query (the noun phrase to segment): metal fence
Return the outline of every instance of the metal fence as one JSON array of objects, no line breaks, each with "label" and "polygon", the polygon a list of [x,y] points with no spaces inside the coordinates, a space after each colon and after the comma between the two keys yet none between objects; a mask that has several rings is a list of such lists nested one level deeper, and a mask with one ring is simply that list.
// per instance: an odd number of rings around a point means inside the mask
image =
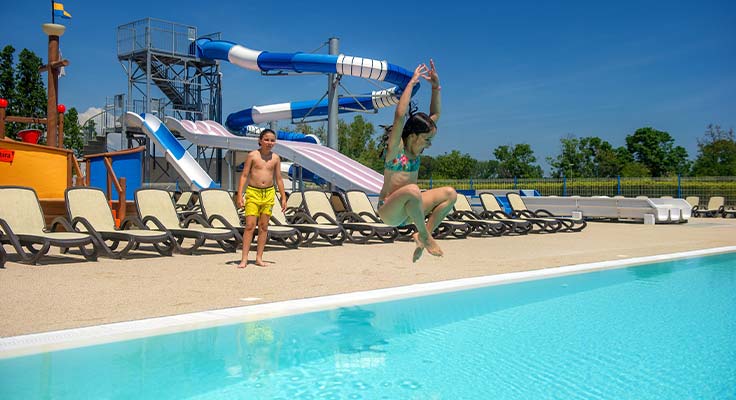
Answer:
[{"label": "metal fence", "polygon": [[572,179],[564,178],[514,179],[466,180],[422,180],[418,182],[420,187],[425,189],[444,186],[450,186],[460,190],[508,190],[535,189],[542,195],[573,196],[614,196],[619,195],[627,197],[645,196],[650,197],[670,196],[676,198],[684,198],[690,196],[699,196],[701,204],[706,203],[711,196],[725,196],[727,205],[736,206],[736,177],[682,177],[676,176],[656,178],[649,177],[579,178]]},{"label": "metal fence", "polygon": [[197,27],[185,25],[152,18],[146,18],[119,26],[117,30],[117,51],[118,57],[144,50],[150,49],[163,54],[169,54],[179,56],[192,55],[190,46],[197,38]]}]

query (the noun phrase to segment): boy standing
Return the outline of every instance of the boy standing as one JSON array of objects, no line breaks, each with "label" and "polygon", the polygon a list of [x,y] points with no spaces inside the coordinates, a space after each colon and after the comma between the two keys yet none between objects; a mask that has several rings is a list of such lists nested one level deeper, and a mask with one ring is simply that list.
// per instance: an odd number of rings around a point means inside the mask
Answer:
[{"label": "boy standing", "polygon": [[[275,201],[275,195],[274,180],[279,190],[282,210],[286,209],[286,198],[280,166],[280,157],[271,151],[276,143],[276,133],[270,129],[264,129],[259,136],[259,144],[260,148],[249,153],[246,159],[244,168],[239,181],[236,203],[239,208],[245,206],[246,224],[243,239],[243,249],[242,260],[237,268],[243,268],[247,267],[248,254],[255,229],[257,223],[259,229],[255,265],[265,267],[262,257],[268,237],[268,229],[269,221]],[[247,187],[243,197],[243,188],[247,181]]]}]

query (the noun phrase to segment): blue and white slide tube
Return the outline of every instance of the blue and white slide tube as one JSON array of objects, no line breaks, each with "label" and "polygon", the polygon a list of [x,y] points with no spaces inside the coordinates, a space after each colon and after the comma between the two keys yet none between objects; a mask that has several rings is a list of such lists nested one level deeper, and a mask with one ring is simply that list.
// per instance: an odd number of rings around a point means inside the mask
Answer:
[{"label": "blue and white slide tube", "polygon": [[165,151],[165,157],[168,161],[193,190],[199,190],[207,188],[214,188],[219,187],[203,169],[194,158],[181,144],[159,118],[152,114],[138,114],[131,112],[127,112],[125,117],[127,125],[133,127],[141,129],[153,142]]},{"label": "blue and white slide tube", "polygon": [[[338,112],[343,113],[361,110],[371,111],[397,104],[400,96],[413,74],[411,71],[384,61],[352,56],[299,53],[275,53],[255,50],[230,42],[204,38],[196,40],[196,56],[200,58],[227,61],[246,69],[263,72],[276,71],[331,73],[346,75],[387,82],[397,86],[383,90],[379,90],[349,98],[338,99]],[[320,101],[316,100],[257,106],[230,114],[226,121],[226,127],[232,131],[243,133],[248,125],[280,120],[288,120],[302,118],[306,116],[322,116],[328,114],[328,99]],[[413,90],[413,96],[420,86],[416,85]]]}]

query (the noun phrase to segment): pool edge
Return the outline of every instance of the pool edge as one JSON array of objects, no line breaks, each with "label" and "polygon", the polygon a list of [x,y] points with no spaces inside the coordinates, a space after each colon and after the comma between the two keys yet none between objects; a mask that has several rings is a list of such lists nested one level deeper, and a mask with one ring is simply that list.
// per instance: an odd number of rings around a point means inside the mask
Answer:
[{"label": "pool edge", "polygon": [[735,252],[736,246],[720,247],[665,254],[595,262],[525,271],[433,282],[308,298],[237,307],[106,324],[101,325],[0,338],[0,359],[16,357],[64,349],[87,346],[196,329],[206,328],[239,322],[286,316],[329,309],[342,306],[364,304],[473,288],[526,281],[607,269],[627,267],[642,264],[692,257]]}]

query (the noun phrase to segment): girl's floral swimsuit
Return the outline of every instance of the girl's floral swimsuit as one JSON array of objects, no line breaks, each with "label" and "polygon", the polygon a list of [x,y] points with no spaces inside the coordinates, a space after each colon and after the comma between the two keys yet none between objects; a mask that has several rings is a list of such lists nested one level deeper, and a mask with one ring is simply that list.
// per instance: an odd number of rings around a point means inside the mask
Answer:
[{"label": "girl's floral swimsuit", "polygon": [[[385,169],[393,171],[414,172],[419,170],[420,162],[420,156],[418,156],[414,159],[410,160],[406,155],[403,148],[397,156],[397,157],[390,161],[386,161],[384,165]],[[384,203],[383,198],[378,200],[377,208],[380,209]]]}]

